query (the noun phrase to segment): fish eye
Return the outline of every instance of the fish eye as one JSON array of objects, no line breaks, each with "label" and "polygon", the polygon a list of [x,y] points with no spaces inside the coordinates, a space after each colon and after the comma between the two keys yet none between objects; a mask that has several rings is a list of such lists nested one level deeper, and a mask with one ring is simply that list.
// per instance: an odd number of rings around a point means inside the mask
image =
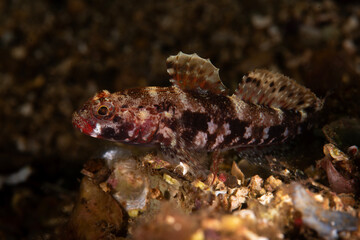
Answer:
[{"label": "fish eye", "polygon": [[109,110],[107,106],[103,105],[99,107],[97,113],[102,116],[106,116],[108,114]]},{"label": "fish eye", "polygon": [[93,113],[95,117],[101,120],[107,120],[111,119],[114,115],[113,113],[114,111],[114,107],[112,103],[107,101],[103,101],[102,103],[96,106],[96,104],[93,109]]}]

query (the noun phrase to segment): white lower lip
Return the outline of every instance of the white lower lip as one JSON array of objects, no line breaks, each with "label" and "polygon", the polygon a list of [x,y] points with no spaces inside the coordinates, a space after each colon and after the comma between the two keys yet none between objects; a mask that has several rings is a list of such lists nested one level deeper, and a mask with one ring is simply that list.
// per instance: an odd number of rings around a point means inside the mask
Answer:
[{"label": "white lower lip", "polygon": [[90,136],[95,137],[99,136],[101,133],[101,127],[99,123],[97,123],[96,126],[93,131],[90,135]]}]

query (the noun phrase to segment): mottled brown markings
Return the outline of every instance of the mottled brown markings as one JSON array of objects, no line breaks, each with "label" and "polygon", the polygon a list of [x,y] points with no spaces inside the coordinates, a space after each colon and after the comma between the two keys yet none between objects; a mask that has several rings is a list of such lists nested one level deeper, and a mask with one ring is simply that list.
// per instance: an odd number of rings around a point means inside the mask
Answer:
[{"label": "mottled brown markings", "polygon": [[144,97],[144,93],[145,93],[147,92],[140,88],[133,88],[131,89],[127,89],[125,92],[125,94],[128,98],[133,99]]},{"label": "mottled brown markings", "polygon": [[160,112],[158,113],[162,112],[162,110],[159,104],[155,104],[153,105],[154,107],[157,111],[158,112]]},{"label": "mottled brown markings", "polygon": [[229,123],[230,127],[231,134],[227,135],[224,139],[224,144],[227,145],[231,143],[236,137],[240,137],[239,140],[241,143],[244,138],[245,128],[249,126],[250,124],[249,122],[245,122],[238,119],[227,119],[226,122]]},{"label": "mottled brown markings", "polygon": [[[189,111],[185,111],[182,115],[181,121],[185,129],[182,134],[181,138],[186,139],[186,141],[193,141],[195,137],[199,131],[205,132],[207,135],[207,142],[206,146],[208,148],[216,142],[216,138],[220,133],[218,132],[221,127],[225,122],[224,118],[229,114],[233,114],[234,110],[228,97],[223,96],[219,95],[215,95],[208,92],[204,93],[200,92],[191,92],[191,95],[196,99],[198,103],[205,107],[206,113],[196,113]],[[214,134],[210,134],[208,131],[208,122],[213,121],[218,127]]]},{"label": "mottled brown markings", "polygon": [[[172,144],[172,141],[176,141],[178,140],[173,138],[179,137],[180,133],[180,128],[178,127],[178,123],[176,119],[172,118],[164,118],[162,119],[161,119],[157,133],[155,135],[155,140],[163,145],[168,146]],[[167,134],[165,137],[161,131],[159,133],[159,130],[163,129],[166,128],[176,134],[174,135],[176,136],[168,136]]]},{"label": "mottled brown markings", "polygon": [[178,126],[178,121],[172,118],[166,118],[161,121],[166,126],[171,129],[171,130],[176,131]]},{"label": "mottled brown markings", "polygon": [[161,134],[157,134],[155,138],[159,143],[161,143],[162,146],[170,146],[171,144],[171,140],[172,140],[171,138],[167,138],[165,137]]},{"label": "mottled brown markings", "polygon": [[[269,129],[267,135],[269,136],[261,143],[263,144],[274,143],[278,143],[284,141],[284,140],[297,134],[297,127],[302,125],[298,124],[301,118],[301,116],[299,112],[291,110],[285,110],[283,114],[284,116],[283,120],[282,121],[279,125],[269,126],[268,125]],[[283,136],[286,130],[286,127],[288,132],[287,136]]]},{"label": "mottled brown markings", "polygon": [[212,134],[209,134],[208,132],[208,141],[206,145],[207,147],[207,149],[211,149],[211,145],[212,146],[215,144],[217,135],[216,133]]},{"label": "mottled brown markings", "polygon": [[297,125],[300,121],[301,117],[301,113],[299,111],[291,110],[285,110],[283,111],[285,118],[284,116],[283,124],[288,125]]},{"label": "mottled brown markings", "polygon": [[265,142],[268,142],[272,140],[270,139],[275,139],[273,138],[280,140],[283,138],[282,135],[285,129],[285,127],[281,125],[276,125],[278,126],[271,126],[269,129],[268,135],[269,135],[268,139],[265,140]]},{"label": "mottled brown markings", "polygon": [[129,132],[131,129],[132,131],[134,127],[133,123],[130,123],[124,122],[121,126],[116,129],[118,130],[114,136],[114,139],[117,140],[124,140],[128,138],[129,138]]},{"label": "mottled brown markings", "polygon": [[191,95],[198,103],[206,109],[206,113],[210,116],[212,116],[215,122],[221,121],[220,122],[216,124],[220,125],[223,123],[223,118],[230,116],[234,116],[235,112],[236,112],[231,101],[228,96],[219,95],[213,94],[210,92],[204,91],[206,92],[200,91],[187,91],[187,93]]},{"label": "mottled brown markings", "polygon": [[136,108],[141,108],[148,105],[152,98],[148,91],[146,89],[140,88],[132,88],[134,89],[129,89],[124,91],[125,95],[128,100],[127,104],[131,106],[129,107]]},{"label": "mottled brown markings", "polygon": [[261,141],[262,135],[263,127],[259,126],[248,125],[250,126],[247,126],[251,128],[251,135],[247,138],[243,137],[241,141],[239,143],[246,145],[246,144],[255,145]]},{"label": "mottled brown markings", "polygon": [[159,104],[155,104],[154,106],[159,113],[162,112],[167,111],[169,112],[171,110],[173,114],[175,110],[172,102],[168,101],[165,101],[161,102]]},{"label": "mottled brown markings", "polygon": [[115,115],[113,119],[114,124],[115,123],[117,123],[121,122],[122,118],[120,116],[116,115]]},{"label": "mottled brown markings", "polygon": [[181,134],[181,139],[183,139],[185,141],[186,145],[190,146],[194,144],[193,143],[194,139],[198,132],[197,130],[189,129],[185,129]]},{"label": "mottled brown markings", "polygon": [[210,120],[210,118],[208,114],[204,113],[194,112],[188,111],[184,111],[181,118],[182,125],[186,128],[187,128],[197,131],[202,131],[206,132],[207,130],[207,122],[211,121]]},{"label": "mottled brown markings", "polygon": [[[306,113],[318,111],[321,107],[318,99],[305,90],[298,89],[296,84],[285,81],[287,77],[277,74],[272,74],[265,70],[255,71],[247,75],[239,81],[238,95],[231,97],[225,96],[226,89],[222,84],[218,76],[217,69],[211,65],[212,71],[208,72],[197,63],[193,64],[184,61],[184,56],[180,54],[168,65],[174,67],[167,70],[175,80],[172,81],[174,86],[166,88],[157,87],[137,88],[126,90],[116,93],[112,99],[117,102],[116,109],[119,113],[110,122],[100,123],[92,135],[96,137],[98,133],[105,138],[122,141],[142,143],[141,132],[152,120],[146,121],[149,115],[154,115],[159,126],[159,131],[155,133],[153,142],[159,143],[164,148],[169,148],[176,153],[175,148],[180,152],[192,147],[202,150],[216,151],[249,143],[253,145],[279,142],[292,135],[305,129],[305,125],[299,125],[300,119],[308,120]],[[98,103],[109,97],[110,93],[104,91],[102,95],[98,95]],[[252,130],[247,132],[249,136],[245,139],[244,135],[247,127]],[[300,111],[284,111],[283,108],[292,109]],[[217,127],[209,128],[209,121]],[[197,55],[192,55],[189,59],[197,59]],[[217,85],[223,86],[220,91]],[[184,147],[182,140],[187,141]],[[218,81],[215,87],[213,81]],[[242,95],[245,101],[240,101]],[[144,137],[149,136],[144,132]],[[203,143],[207,138],[207,144]]]},{"label": "mottled brown markings", "polygon": [[106,127],[102,129],[101,132],[100,136],[104,138],[111,139],[113,139],[115,135],[115,130],[111,127]]}]

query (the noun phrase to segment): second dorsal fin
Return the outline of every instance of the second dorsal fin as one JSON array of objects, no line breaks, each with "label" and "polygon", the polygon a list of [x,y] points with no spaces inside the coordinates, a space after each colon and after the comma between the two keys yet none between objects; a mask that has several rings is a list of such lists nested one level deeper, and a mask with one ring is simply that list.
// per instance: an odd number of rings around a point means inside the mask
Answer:
[{"label": "second dorsal fin", "polygon": [[244,76],[240,82],[235,94],[238,97],[247,102],[278,108],[290,110],[295,110],[299,111],[308,108],[313,108],[316,112],[322,108],[323,101],[315,96],[316,95],[308,89],[300,85],[293,80],[281,74],[262,69],[258,69],[251,72]]},{"label": "second dorsal fin", "polygon": [[219,69],[214,66],[209,60],[204,59],[200,57],[196,54],[185,54],[180,51],[177,55],[168,57],[166,62],[168,67],[167,71],[171,77],[171,82],[178,87],[184,90],[200,90],[209,91],[215,94],[227,94],[227,90],[221,81],[219,75]]}]

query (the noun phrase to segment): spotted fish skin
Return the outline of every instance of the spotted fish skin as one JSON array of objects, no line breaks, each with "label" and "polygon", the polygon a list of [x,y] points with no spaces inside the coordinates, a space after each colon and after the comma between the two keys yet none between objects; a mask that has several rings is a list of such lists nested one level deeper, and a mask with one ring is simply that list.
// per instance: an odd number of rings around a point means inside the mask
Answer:
[{"label": "spotted fish skin", "polygon": [[191,161],[196,161],[189,156],[191,152],[216,152],[234,148],[274,144],[282,142],[300,133],[308,127],[309,119],[322,108],[323,101],[319,99],[309,90],[283,75],[265,70],[256,70],[244,76],[240,81],[239,86],[233,95],[228,95],[228,91],[221,81],[217,69],[208,61],[194,54],[190,55],[181,52],[177,55],[169,57],[167,61],[168,69],[173,85],[169,87],[148,87],[123,90],[112,94],[105,90],[98,93],[73,114],[73,125],[84,133],[93,137],[120,142],[136,144],[158,144],[164,149],[171,149],[177,154],[188,153],[184,160]]}]

